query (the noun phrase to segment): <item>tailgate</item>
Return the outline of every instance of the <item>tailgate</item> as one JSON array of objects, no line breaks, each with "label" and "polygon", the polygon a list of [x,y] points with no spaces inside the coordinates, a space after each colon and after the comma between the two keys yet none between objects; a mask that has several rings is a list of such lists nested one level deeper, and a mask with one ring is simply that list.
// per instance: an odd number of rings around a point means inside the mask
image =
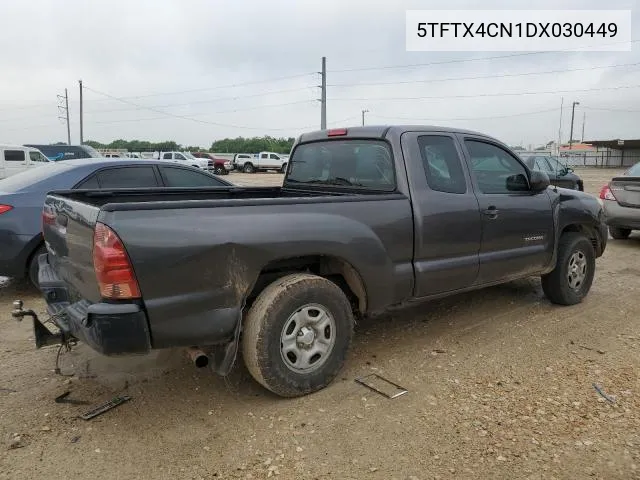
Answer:
[{"label": "tailgate", "polygon": [[621,206],[628,207],[640,208],[640,177],[614,177],[610,183],[610,188],[617,201]]},{"label": "tailgate", "polygon": [[49,194],[46,199],[43,209],[43,233],[48,252],[48,262],[57,275],[66,285],[72,297],[80,297],[93,302],[99,302],[101,297],[94,270],[92,257],[94,228],[100,210],[99,207],[53,194]]}]

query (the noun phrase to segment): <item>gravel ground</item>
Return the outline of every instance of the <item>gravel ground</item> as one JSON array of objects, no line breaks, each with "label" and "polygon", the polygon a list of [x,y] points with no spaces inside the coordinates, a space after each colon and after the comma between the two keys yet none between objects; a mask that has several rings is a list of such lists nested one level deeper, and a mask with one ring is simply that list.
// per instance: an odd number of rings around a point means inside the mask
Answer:
[{"label": "gravel ground", "polygon": [[[598,261],[595,281],[589,297],[579,306],[553,307],[543,296],[538,279],[526,280],[429,303],[359,323],[350,358],[340,377],[325,390],[303,398],[284,400],[271,395],[251,380],[241,361],[227,380],[193,367],[180,351],[164,351],[141,357],[105,358],[81,346],[61,356],[62,377],[53,373],[57,348],[34,349],[30,323],[15,323],[9,316],[11,300],[22,297],[27,306],[42,312],[44,304],[28,286],[8,281],[0,288],[0,433],[5,444],[0,449],[0,478],[186,479],[245,478],[431,479],[438,478],[572,479],[589,478],[623,479],[640,478],[640,324],[637,319],[640,235],[636,234],[627,241],[610,241],[605,256]],[[90,405],[57,404],[53,398],[68,390],[71,398],[96,404],[118,394],[130,394],[133,400],[89,422],[76,418]],[[353,382],[357,376],[377,372],[409,389],[407,394],[391,401]],[[239,184],[277,184],[283,177],[277,174],[231,174],[228,179]],[[615,171],[582,170],[588,192],[595,193]],[[611,401],[596,392],[595,383]]]}]

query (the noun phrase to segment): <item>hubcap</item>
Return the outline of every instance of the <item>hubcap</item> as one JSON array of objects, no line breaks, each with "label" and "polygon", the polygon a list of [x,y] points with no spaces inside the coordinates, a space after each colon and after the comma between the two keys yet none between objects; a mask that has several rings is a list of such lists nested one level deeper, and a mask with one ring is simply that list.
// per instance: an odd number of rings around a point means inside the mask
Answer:
[{"label": "hubcap", "polygon": [[579,289],[583,284],[587,274],[587,259],[585,254],[581,251],[575,251],[569,259],[568,272],[568,283],[571,288],[575,290]]},{"label": "hubcap", "polygon": [[324,306],[317,304],[309,304],[302,307],[292,314],[285,323],[281,335],[281,355],[285,364],[290,370],[300,373],[308,373],[321,367],[328,359],[335,344],[336,332],[335,321],[330,313]]}]

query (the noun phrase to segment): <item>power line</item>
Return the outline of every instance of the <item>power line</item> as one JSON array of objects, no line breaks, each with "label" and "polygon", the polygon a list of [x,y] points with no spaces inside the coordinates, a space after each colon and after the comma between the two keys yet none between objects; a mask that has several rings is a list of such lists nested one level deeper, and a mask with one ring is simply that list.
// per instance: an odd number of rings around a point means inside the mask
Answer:
[{"label": "power line", "polygon": [[395,119],[406,120],[423,121],[427,120],[434,121],[459,121],[476,120],[493,119],[508,118],[532,115],[544,113],[557,112],[557,107],[552,109],[548,109],[530,112],[526,112],[513,114],[476,117],[459,118],[445,118],[423,117],[413,117],[391,116],[384,116],[372,114],[371,116],[373,117],[385,119]]},{"label": "power line", "polygon": [[[379,66],[363,67],[335,70],[331,70],[330,73],[341,73],[361,71],[381,70],[392,69],[412,68],[430,66],[482,61],[518,57],[546,54],[569,53],[577,53],[581,51],[574,50],[559,51],[546,51],[522,52],[504,55],[500,55],[462,59],[449,60],[433,62],[413,64]],[[606,45],[612,45],[628,43],[635,43],[640,42],[640,39],[620,42],[614,42]],[[581,47],[587,49],[597,45],[593,45]]]},{"label": "power line", "polygon": [[601,111],[615,112],[626,113],[640,113],[640,110],[634,110],[620,109],[608,108],[592,107],[582,106],[582,109],[588,110]]},{"label": "power line", "polygon": [[[266,96],[272,94],[289,93],[314,88],[309,86],[310,87],[303,87],[299,88],[274,91],[247,95],[239,95],[224,97],[218,97],[213,99],[192,101],[192,102],[179,103],[160,105],[153,105],[152,108],[166,108],[211,103],[227,100],[233,100]],[[91,110],[84,113],[107,113],[125,111],[130,111],[130,108],[126,108],[122,109],[113,109]],[[121,99],[126,99],[126,97],[117,97]]]},{"label": "power line", "polygon": [[585,89],[558,90],[550,91],[517,92],[497,93],[491,93],[467,95],[448,95],[428,96],[406,97],[381,97],[353,98],[331,98],[332,101],[364,101],[399,100],[443,99],[464,98],[496,97],[505,96],[536,95],[566,93],[588,92],[595,91],[614,90],[639,88],[640,85],[630,85],[628,86],[604,87]]},{"label": "power line", "polygon": [[482,79],[499,78],[516,77],[534,75],[539,75],[561,73],[590,70],[634,66],[640,65],[640,61],[635,63],[620,64],[569,69],[529,72],[512,74],[504,74],[477,76],[459,77],[454,77],[439,79],[415,80],[388,82],[342,83],[327,85],[331,87],[368,86],[387,85],[393,85],[419,83],[431,83],[449,81]]}]

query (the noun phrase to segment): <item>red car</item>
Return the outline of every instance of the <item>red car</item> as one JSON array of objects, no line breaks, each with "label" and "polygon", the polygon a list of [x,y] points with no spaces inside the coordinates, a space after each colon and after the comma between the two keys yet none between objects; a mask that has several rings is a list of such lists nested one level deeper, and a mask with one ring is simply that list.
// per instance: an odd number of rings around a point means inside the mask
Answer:
[{"label": "red car", "polygon": [[211,153],[205,152],[194,152],[193,155],[197,158],[205,158],[209,160],[209,170],[212,170],[214,174],[219,175],[227,175],[232,168],[232,164],[230,160],[219,158],[214,157]]}]

